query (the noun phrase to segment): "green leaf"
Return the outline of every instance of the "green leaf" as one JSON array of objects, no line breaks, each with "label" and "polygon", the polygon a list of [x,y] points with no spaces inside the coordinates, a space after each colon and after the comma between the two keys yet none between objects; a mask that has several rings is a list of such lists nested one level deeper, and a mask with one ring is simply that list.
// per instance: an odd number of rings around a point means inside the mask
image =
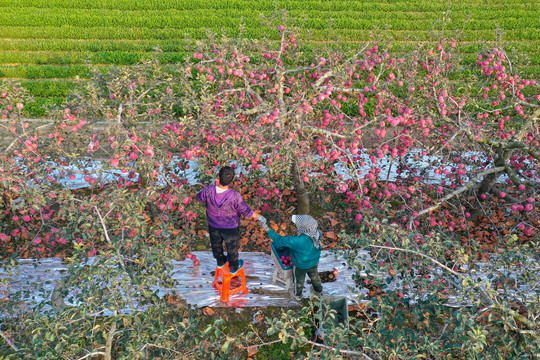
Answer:
[{"label": "green leaf", "polygon": [[223,345],[221,349],[222,352],[224,353],[228,353],[230,349],[231,343],[230,339],[229,341],[228,339]]}]

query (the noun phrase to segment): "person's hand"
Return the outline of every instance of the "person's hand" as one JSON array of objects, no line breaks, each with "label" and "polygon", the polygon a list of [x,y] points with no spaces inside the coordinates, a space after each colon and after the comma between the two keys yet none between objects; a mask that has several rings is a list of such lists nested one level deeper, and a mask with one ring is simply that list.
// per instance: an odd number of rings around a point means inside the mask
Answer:
[{"label": "person's hand", "polygon": [[259,216],[257,220],[261,223],[267,224],[265,223],[267,223],[267,219],[264,216],[260,215]]},{"label": "person's hand", "polygon": [[260,224],[263,229],[264,229],[267,233],[270,229],[267,224],[266,221],[262,222],[261,220]]}]

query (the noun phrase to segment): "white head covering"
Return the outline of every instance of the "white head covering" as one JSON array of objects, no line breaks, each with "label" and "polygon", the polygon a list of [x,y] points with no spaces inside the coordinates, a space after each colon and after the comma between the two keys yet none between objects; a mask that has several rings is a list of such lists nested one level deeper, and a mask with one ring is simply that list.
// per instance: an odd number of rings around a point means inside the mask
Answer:
[{"label": "white head covering", "polygon": [[308,215],[292,215],[292,221],[297,227],[297,235],[305,234],[309,236],[312,240],[314,245],[319,250],[321,246],[321,235],[318,229],[318,223],[312,216]]}]

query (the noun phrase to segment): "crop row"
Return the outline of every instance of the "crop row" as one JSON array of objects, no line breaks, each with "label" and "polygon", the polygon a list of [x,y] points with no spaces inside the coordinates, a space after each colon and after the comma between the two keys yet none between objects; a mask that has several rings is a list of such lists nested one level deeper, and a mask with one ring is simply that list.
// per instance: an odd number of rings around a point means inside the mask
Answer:
[{"label": "crop row", "polygon": [[78,82],[67,80],[54,81],[50,80],[38,80],[30,81],[21,81],[21,86],[27,90],[28,90],[29,94],[36,97],[60,97],[64,98],[68,96],[70,91],[76,88]]},{"label": "crop row", "polygon": [[90,78],[90,70],[88,66],[80,65],[57,66],[53,65],[16,65],[14,66],[0,66],[0,77],[12,79],[49,79],[60,78],[64,79],[69,78]]},{"label": "crop row", "polygon": [[[90,27],[83,31],[77,26],[54,27],[50,26],[38,27],[12,27],[0,26],[0,31],[4,39],[31,39],[35,38],[48,39],[84,39],[129,40],[148,39],[163,40],[188,37],[199,39],[206,37],[206,29],[200,28],[175,28],[157,29],[113,27]],[[372,30],[345,29],[334,35],[325,30],[312,29],[310,33],[310,40],[321,41],[336,40],[335,36],[339,36],[339,40],[352,41],[364,41],[371,38]],[[432,30],[394,30],[388,34],[396,41],[424,41],[431,38]],[[505,40],[527,40],[538,41],[540,34],[536,28],[522,28],[505,31]],[[465,31],[460,40],[467,41],[496,41],[496,34],[494,30]],[[279,35],[258,27],[256,28],[247,28],[243,35],[249,38],[262,38],[267,36],[272,39],[277,39]],[[231,27],[218,27],[210,29],[218,32],[223,29],[229,36],[239,36],[239,30],[237,26]]]},{"label": "crop row", "polygon": [[[91,74],[91,67],[87,65],[6,65],[0,65],[0,78],[17,79],[80,79],[89,78]],[[532,63],[529,65],[523,65],[519,67],[520,73],[524,76],[537,78],[540,71],[540,65],[538,61]],[[473,56],[468,59],[465,59],[464,64],[465,65],[474,61]],[[106,71],[108,66],[98,66]]]},{"label": "crop row", "polygon": [[[40,56],[46,56],[53,61],[55,57],[59,58],[69,56],[81,60],[86,60],[96,52],[128,52],[153,53],[157,47],[165,53],[184,52],[190,42],[182,40],[86,40],[64,39],[0,39],[0,51],[6,51],[27,52],[21,55],[33,60],[31,52],[45,52]],[[540,48],[536,42],[524,41],[505,41],[503,44],[505,49],[523,53],[532,54],[540,52]],[[475,42],[463,43],[459,42],[458,47],[459,53],[477,53],[484,50],[488,44]],[[343,50],[359,48],[361,43],[341,42],[336,41],[325,44],[334,48]],[[417,44],[399,42],[390,45],[391,50],[412,50]],[[301,50],[312,50],[321,46],[321,42],[309,41],[302,44]],[[71,52],[66,55],[62,52]],[[54,52],[54,55],[46,52]]]},{"label": "crop row", "polygon": [[66,102],[66,96],[55,96],[51,97],[34,97],[34,102],[31,102],[25,105],[25,109],[30,116],[37,117],[42,117],[47,115],[47,108],[53,107],[52,108],[60,106]]},{"label": "crop row", "polygon": [[[190,10],[203,9],[214,10],[249,9],[253,11],[274,11],[276,6],[274,2],[255,0],[230,0],[226,1],[206,0],[192,0],[188,1],[168,0],[117,0],[113,1],[105,0],[73,0],[69,1],[61,0],[0,0],[0,7],[25,7],[48,8],[92,9],[96,8],[126,10],[168,10],[172,9],[181,10]],[[361,0],[304,0],[300,1],[294,0],[281,0],[278,7],[291,10],[351,11],[382,10],[407,11],[413,8],[417,11],[446,11],[448,7],[448,0],[434,0],[430,1],[420,0],[383,1]],[[509,0],[502,2],[474,0],[453,2],[450,7],[450,11],[463,10],[476,10],[503,7],[519,7],[534,10],[537,5],[534,1]]]},{"label": "crop row", "polygon": [[[156,55],[152,52],[135,52],[113,51],[91,52],[33,51],[2,51],[0,54],[0,64],[24,64],[47,65],[63,65],[86,64],[84,63],[103,65],[130,65],[135,64],[146,58],[151,58],[155,55],[161,64],[171,64],[183,62],[191,54],[185,51],[173,52],[164,52]],[[456,53],[461,56],[465,64],[471,63],[476,59],[477,53],[486,47],[469,46]],[[506,46],[505,49],[518,53],[520,57],[525,57],[533,64],[540,64],[540,52],[530,53],[519,51],[512,47]],[[396,51],[405,53],[412,49],[414,45],[409,46],[395,46]],[[300,50],[310,52],[315,51],[319,44],[314,44],[314,46],[305,46]]]},{"label": "crop row", "polygon": [[65,39],[0,39],[0,50],[9,51],[61,51],[84,52],[117,51],[128,51],[151,52],[157,47],[163,51],[168,52],[182,51],[189,42],[182,40],[87,40]]},{"label": "crop row", "polygon": [[[128,11],[98,9],[94,10],[50,9],[46,11],[40,11],[39,16],[34,12],[23,9],[0,9],[0,16],[3,26],[16,26],[35,27],[54,26],[58,27],[73,26],[82,28],[105,27],[164,29],[169,28],[203,28],[238,27],[242,21],[248,28],[260,28],[260,19],[249,10],[231,11],[222,10],[210,12],[202,10],[186,11]],[[346,29],[368,30],[377,27],[391,26],[391,30],[427,30],[433,27],[431,16],[425,13],[403,14],[397,15],[380,12],[376,14],[366,13],[341,12],[332,14],[317,12],[304,12],[292,15],[302,16],[307,14],[307,18],[302,24],[302,28],[313,29],[328,29],[330,18],[334,28],[339,30]],[[539,17],[533,12],[525,10],[509,10],[493,14],[496,19],[474,18],[467,22],[465,30],[483,30],[501,28],[508,30],[528,28],[537,29],[540,25]],[[454,20],[447,25],[447,29],[459,29],[464,25],[462,20],[466,17],[466,12],[460,15],[453,14]]]},{"label": "crop row", "polygon": [[[17,64],[56,65],[85,64],[84,63],[98,64],[125,65],[135,64],[139,62],[144,58],[151,58],[155,54],[152,52],[126,52],[122,51],[86,52],[66,52],[34,51],[2,51],[0,54],[0,64]],[[176,63],[184,61],[188,54],[184,51],[174,52],[160,53],[156,55],[157,59],[162,63]]]}]

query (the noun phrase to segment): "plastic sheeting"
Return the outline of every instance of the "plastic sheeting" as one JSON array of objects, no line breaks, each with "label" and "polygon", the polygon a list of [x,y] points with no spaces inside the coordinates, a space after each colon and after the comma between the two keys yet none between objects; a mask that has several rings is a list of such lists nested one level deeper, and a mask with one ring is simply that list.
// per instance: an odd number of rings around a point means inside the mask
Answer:
[{"label": "plastic sheeting", "polygon": [[[195,267],[193,260],[171,261],[173,269],[170,275],[176,282],[176,286],[171,288],[157,288],[159,297],[169,294],[175,293],[186,301],[190,305],[196,307],[221,307],[232,306],[236,307],[267,306],[292,307],[298,305],[297,301],[291,299],[286,288],[276,284],[272,284],[272,277],[274,270],[274,263],[270,254],[255,252],[240,252],[240,258],[244,260],[247,286],[249,291],[246,295],[241,293],[231,296],[228,303],[221,303],[219,292],[212,287],[216,262],[211,253],[204,251],[192,252],[201,263]],[[0,288],[4,292],[22,294],[21,301],[25,304],[24,308],[31,308],[50,300],[56,285],[61,278],[66,275],[66,268],[59,257],[39,260],[21,260],[10,276],[4,269],[0,269],[0,279],[9,277],[10,283],[9,287]],[[345,261],[334,252],[323,250],[319,266],[319,272],[337,269],[339,272],[336,281],[323,283],[323,290],[325,295],[346,297],[352,302],[355,297],[348,287],[356,287],[352,277],[354,271],[348,268]],[[304,291],[304,297],[309,296],[311,286],[306,281]],[[369,259],[369,254],[365,252],[359,252],[359,258]],[[69,294],[75,295],[79,290],[70,288]],[[66,301],[67,306],[77,306],[77,304]],[[93,258],[89,258],[89,264],[93,263]],[[366,291],[357,288],[356,292]],[[137,307],[139,311],[144,307]],[[46,306],[44,311],[50,307]]]},{"label": "plastic sheeting", "polygon": [[[212,256],[211,252],[192,252],[200,262],[200,266],[194,266],[192,260],[174,261],[174,271],[172,276],[180,285],[175,288],[176,293],[186,300],[190,304],[200,307],[207,306],[278,306],[285,307],[298,305],[297,301],[291,299],[286,288],[278,284],[272,284],[272,278],[274,270],[274,262],[269,254],[257,252],[240,252],[240,258],[243,259],[247,285],[249,292],[245,295],[240,293],[231,296],[228,304],[220,303],[219,292],[212,287],[216,262]],[[333,252],[323,250],[319,265],[319,272],[332,270],[336,268],[339,272],[336,281],[323,283],[323,291],[325,295],[348,297],[352,303],[355,297],[348,287],[356,287],[352,278],[353,270],[348,268],[345,261]],[[311,285],[305,282],[303,297],[309,297]],[[368,253],[363,253],[364,256],[369,257]]]},{"label": "plastic sheeting", "polygon": [[[186,301],[188,305],[195,307],[222,307],[231,306],[238,307],[267,306],[290,307],[297,306],[298,302],[290,298],[286,288],[277,284],[272,284],[272,278],[275,266],[270,254],[258,252],[241,252],[240,257],[244,262],[248,293],[231,295],[229,303],[221,303],[219,292],[212,287],[216,263],[211,252],[199,251],[193,253],[201,264],[195,267],[193,260],[172,261],[173,268],[170,275],[176,282],[175,287],[152,289],[157,291],[158,296],[175,293]],[[5,269],[0,269],[0,280],[8,278],[10,286],[0,285],[0,297],[16,293],[20,294],[21,308],[28,309],[49,301],[57,283],[67,272],[61,258],[49,258],[40,260],[21,260],[9,275]],[[463,275],[469,276],[475,281],[484,283],[488,287],[499,278],[515,279],[517,287],[513,290],[498,290],[500,296],[526,303],[537,302],[540,295],[540,263],[537,257],[525,260],[521,265],[510,268],[498,268],[490,263],[476,263],[470,268],[464,269]],[[353,279],[354,270],[350,269],[339,253],[332,251],[322,251],[319,267],[319,272],[335,270],[339,271],[336,281],[323,283],[323,291],[326,296],[347,298],[348,304],[354,304],[359,298],[354,294],[365,293],[369,291],[362,287],[358,287]],[[384,273],[373,273],[369,275],[360,272],[361,277],[377,277],[385,280],[386,286],[384,290],[403,290],[404,284],[408,285],[403,297],[410,299],[411,303],[426,299],[430,292],[414,288],[411,278],[402,277],[397,274],[391,277]],[[445,305],[456,307],[468,306],[472,305],[467,299],[449,296]],[[367,251],[357,251],[356,260],[364,264],[371,260]],[[442,269],[435,268],[428,276],[434,279],[442,276]],[[524,271],[528,274],[529,282],[520,284],[517,279]],[[309,296],[311,286],[305,282],[303,297]],[[413,277],[418,277],[416,265],[412,263]],[[77,294],[78,289],[69,289],[70,296]],[[64,301],[69,306],[76,306],[80,304]],[[144,310],[143,306],[136,305],[136,310]],[[88,264],[92,264],[95,258],[89,258]],[[1,313],[0,317],[12,315]],[[44,310],[51,308],[45,305]],[[131,311],[124,308],[125,313]]]},{"label": "plastic sheeting", "polygon": [[[410,168],[416,169],[423,174],[424,181],[428,183],[441,183],[447,176],[441,172],[436,173],[433,164],[442,164],[449,170],[457,169],[458,165],[444,160],[442,156],[436,156],[422,155],[422,151],[418,149],[411,149],[403,158],[392,158],[388,153],[381,159],[377,158],[376,162],[363,150],[357,155],[358,159],[352,168],[343,161],[335,161],[335,173],[345,180],[365,177],[373,167],[379,167],[381,170],[378,175],[380,179],[394,181],[400,178],[405,178],[412,175],[409,170],[398,171],[396,164],[398,161]],[[84,178],[91,178],[95,181],[95,185],[103,185],[121,178],[135,182],[138,180],[138,172],[132,173],[115,169],[108,169],[104,161],[94,160],[86,160],[66,165],[50,162],[54,169],[46,175],[53,178],[59,184],[68,189],[77,189],[91,186]],[[199,183],[199,166],[196,158],[188,161],[189,169],[181,171],[175,164],[184,159],[174,156],[168,164],[173,174],[187,180],[190,185]],[[472,157],[485,162],[486,156],[481,153],[469,151],[461,153],[460,157],[470,160]],[[170,175],[161,165],[157,185],[162,187],[166,184],[164,177]],[[250,169],[240,164],[236,161],[231,161],[231,164],[237,164],[236,171],[246,174],[250,174]],[[540,175],[533,170],[530,181],[540,181]],[[507,179],[507,175],[501,175],[497,181],[502,182]],[[268,169],[263,165],[259,171],[265,173]],[[474,168],[467,164],[465,168],[469,172]],[[464,174],[463,179],[468,182],[468,176]],[[34,182],[29,182],[28,186],[35,186]],[[317,175],[315,171],[309,175]],[[136,168],[135,163],[130,166]],[[314,159],[320,159],[316,155]],[[40,181],[48,181],[46,178]]]}]

